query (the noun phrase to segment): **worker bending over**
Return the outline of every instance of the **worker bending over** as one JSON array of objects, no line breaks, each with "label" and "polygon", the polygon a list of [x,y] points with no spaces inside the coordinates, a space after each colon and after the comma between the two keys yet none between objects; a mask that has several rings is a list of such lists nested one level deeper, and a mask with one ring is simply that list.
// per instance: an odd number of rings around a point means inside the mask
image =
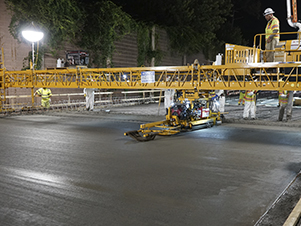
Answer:
[{"label": "worker bending over", "polygon": [[50,99],[52,95],[52,94],[51,90],[45,87],[41,88],[39,88],[34,94],[34,96],[40,96],[41,98],[41,106],[45,108],[49,108],[50,106]]},{"label": "worker bending over", "polygon": [[247,90],[244,97],[245,103],[244,109],[243,116],[244,119],[248,119],[250,114],[251,119],[256,119],[256,92],[258,91],[251,90]]}]

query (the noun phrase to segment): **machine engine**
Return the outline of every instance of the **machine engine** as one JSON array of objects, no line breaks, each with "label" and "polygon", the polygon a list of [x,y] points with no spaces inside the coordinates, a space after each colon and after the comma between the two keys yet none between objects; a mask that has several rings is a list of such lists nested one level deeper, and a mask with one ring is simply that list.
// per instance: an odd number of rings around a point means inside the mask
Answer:
[{"label": "machine engine", "polygon": [[191,116],[192,111],[191,111],[190,107],[190,103],[189,102],[185,102],[183,103],[176,103],[170,108],[171,114],[176,116],[181,120],[188,120]]},{"label": "machine engine", "polygon": [[196,100],[191,103],[187,100],[186,99],[183,103],[177,102],[172,106],[170,108],[171,115],[176,116],[180,119],[178,120],[198,120],[200,119],[209,117],[209,108],[207,108],[206,103],[206,101],[202,100]]}]

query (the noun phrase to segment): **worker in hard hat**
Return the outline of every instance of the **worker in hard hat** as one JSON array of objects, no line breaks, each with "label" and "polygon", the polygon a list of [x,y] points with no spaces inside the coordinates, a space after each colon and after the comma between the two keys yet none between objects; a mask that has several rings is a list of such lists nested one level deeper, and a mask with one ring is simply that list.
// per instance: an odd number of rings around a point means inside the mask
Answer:
[{"label": "worker in hard hat", "polygon": [[193,67],[196,71],[198,68],[199,63],[198,59],[195,59],[193,65]]},{"label": "worker in hard hat", "polygon": [[280,107],[279,112],[278,121],[283,121],[284,113],[286,110],[286,121],[287,121],[291,120],[292,116],[292,112],[293,98],[293,91],[279,91],[279,101]]},{"label": "worker in hard hat", "polygon": [[45,87],[41,88],[39,88],[34,94],[34,96],[40,96],[41,98],[41,106],[45,108],[49,108],[50,106],[50,99],[52,95],[52,93],[50,89]]},{"label": "worker in hard hat", "polygon": [[94,93],[95,89],[93,88],[84,88],[83,92],[84,94],[85,99],[86,97],[86,110],[89,111],[93,111],[94,109]]},{"label": "worker in hard hat", "polygon": [[[266,20],[268,21],[266,26],[265,31],[266,35],[265,36],[266,46],[266,50],[274,50],[276,46],[279,42],[279,39],[280,35],[276,33],[278,33],[280,32],[280,28],[279,21],[273,14],[275,13],[271,8],[267,8],[264,12],[263,14]],[[274,62],[274,55],[275,55],[274,51],[267,51],[266,54],[266,62]]]},{"label": "worker in hard hat", "polygon": [[258,91],[251,90],[247,90],[244,97],[245,103],[244,109],[243,116],[244,119],[248,119],[250,114],[251,119],[256,119],[256,92]]}]

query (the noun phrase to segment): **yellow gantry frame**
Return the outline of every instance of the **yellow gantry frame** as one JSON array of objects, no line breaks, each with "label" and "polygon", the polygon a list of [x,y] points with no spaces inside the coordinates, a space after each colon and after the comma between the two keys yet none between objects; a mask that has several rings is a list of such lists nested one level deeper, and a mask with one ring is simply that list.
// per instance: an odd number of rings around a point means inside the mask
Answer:
[{"label": "yellow gantry frame", "polygon": [[[277,62],[273,63],[253,63],[247,64],[241,63],[221,65],[208,65],[202,66],[198,65],[169,67],[112,68],[64,69],[25,71],[6,71],[5,69],[0,71],[3,82],[3,88],[15,87],[24,88],[42,87],[57,88],[88,88],[111,89],[175,89],[179,90],[183,89],[212,90],[218,89],[225,90],[301,90],[301,75],[298,74],[298,70],[301,66],[301,62],[280,63]],[[155,83],[141,83],[141,72],[145,71],[155,71]],[[269,72],[272,68],[275,72]]]},{"label": "yellow gantry frame", "polygon": [[[262,40],[265,34],[255,35],[253,47],[248,47],[230,44],[226,44],[225,53],[225,63],[222,65],[202,65],[155,67],[104,68],[83,68],[79,67],[74,69],[64,68],[60,69],[44,70],[8,71],[0,67],[1,89],[5,89],[10,87],[27,88],[38,88],[42,87],[55,88],[88,88],[111,89],[153,89],[202,90],[285,90],[292,91],[301,90],[301,62],[301,49],[300,44],[294,49],[291,48],[292,40],[286,41],[286,44],[275,50],[280,53],[282,61],[274,62],[264,63],[261,56],[266,52],[255,46],[258,38],[260,47],[262,44]],[[155,71],[155,82],[149,83],[143,83],[141,80],[141,73],[147,71]],[[296,32],[287,32],[283,34],[296,34]],[[296,42],[301,43],[300,37]]]}]

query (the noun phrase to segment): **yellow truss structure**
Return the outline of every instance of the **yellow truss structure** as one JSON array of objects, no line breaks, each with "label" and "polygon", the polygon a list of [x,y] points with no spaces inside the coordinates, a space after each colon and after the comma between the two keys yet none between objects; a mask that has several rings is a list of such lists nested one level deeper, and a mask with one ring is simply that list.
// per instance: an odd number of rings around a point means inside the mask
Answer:
[{"label": "yellow truss structure", "polygon": [[[164,67],[114,68],[60,69],[47,70],[7,71],[3,68],[0,72],[0,78],[2,78],[2,88],[16,87],[23,88],[43,87],[56,88],[88,88],[111,89],[184,89],[213,90],[217,89],[228,90],[301,90],[301,77],[298,70],[301,66],[301,62],[275,62],[271,63],[250,63],[248,64],[240,63],[220,65],[196,65],[186,66]],[[141,80],[141,72],[155,71],[155,81],[151,83],[143,83]]]},{"label": "yellow truss structure", "polygon": [[[153,89],[202,90],[284,90],[292,91],[301,90],[301,56],[300,39],[296,40],[281,41],[279,46],[275,49],[275,58],[279,61],[275,62],[264,62],[263,56],[266,52],[257,47],[248,47],[230,44],[226,44],[225,53],[225,63],[222,65],[204,65],[194,64],[187,66],[151,67],[108,68],[83,68],[79,67],[74,69],[64,68],[60,68],[45,70],[7,71],[3,65],[3,49],[2,52],[2,64],[0,64],[0,89],[4,90],[9,87],[28,88],[40,87],[59,88],[88,88],[111,89]],[[153,81],[143,81],[142,74],[146,72],[153,72]],[[255,36],[254,43],[256,43],[256,38],[259,37],[260,47],[263,34]]]}]

